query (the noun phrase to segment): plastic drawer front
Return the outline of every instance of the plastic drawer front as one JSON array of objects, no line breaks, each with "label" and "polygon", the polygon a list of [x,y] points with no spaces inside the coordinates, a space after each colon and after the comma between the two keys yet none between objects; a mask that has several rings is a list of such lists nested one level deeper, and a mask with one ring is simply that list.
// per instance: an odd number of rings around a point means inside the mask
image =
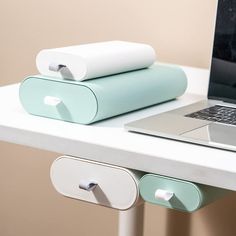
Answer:
[{"label": "plastic drawer front", "polygon": [[138,182],[140,178],[139,174],[123,168],[82,159],[65,156],[62,156],[55,160],[51,168],[51,180],[56,190],[61,194],[65,196],[89,202],[113,208],[121,210],[125,210],[130,208],[136,204],[139,200]]},{"label": "plastic drawer front", "polygon": [[172,178],[161,176],[160,175],[146,174],[140,181],[139,187],[140,189],[140,193],[143,199],[148,202],[159,205],[169,208],[178,210],[183,211],[192,212],[198,209],[224,195],[230,191],[204,185],[192,183],[190,182]]},{"label": "plastic drawer front", "polygon": [[46,117],[65,121],[83,124],[88,124],[139,109],[173,99],[183,94],[187,85],[187,79],[184,72],[180,68],[155,65],[150,68],[91,80],[81,82],[70,80],[65,80],[38,75],[26,78],[21,84],[19,92],[21,104],[27,112],[34,115]]}]

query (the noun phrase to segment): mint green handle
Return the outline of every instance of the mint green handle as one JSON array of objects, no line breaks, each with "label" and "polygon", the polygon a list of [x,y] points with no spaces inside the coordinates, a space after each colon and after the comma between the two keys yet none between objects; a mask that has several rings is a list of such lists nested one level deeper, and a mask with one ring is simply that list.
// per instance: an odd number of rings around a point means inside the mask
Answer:
[{"label": "mint green handle", "polygon": [[[155,65],[149,68],[91,80],[81,82],[52,78],[39,75],[26,78],[22,83],[20,87],[20,99],[25,110],[32,114],[62,120],[84,124],[89,124],[104,119],[166,101],[174,99],[183,94],[187,86],[187,79],[185,74],[181,68],[171,66]],[[62,102],[56,106],[45,105],[45,97],[54,98]]]}]

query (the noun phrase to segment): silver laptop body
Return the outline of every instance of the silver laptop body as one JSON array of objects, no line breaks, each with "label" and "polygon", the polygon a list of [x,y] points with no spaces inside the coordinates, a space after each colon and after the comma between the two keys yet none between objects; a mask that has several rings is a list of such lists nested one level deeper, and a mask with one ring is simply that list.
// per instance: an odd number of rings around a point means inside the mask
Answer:
[{"label": "silver laptop body", "polygon": [[236,151],[236,16],[236,0],[219,0],[218,4],[214,42],[209,86],[208,91],[208,100],[201,101],[197,103],[146,118],[126,124],[125,128],[130,131],[178,140],[225,149],[229,150]]}]

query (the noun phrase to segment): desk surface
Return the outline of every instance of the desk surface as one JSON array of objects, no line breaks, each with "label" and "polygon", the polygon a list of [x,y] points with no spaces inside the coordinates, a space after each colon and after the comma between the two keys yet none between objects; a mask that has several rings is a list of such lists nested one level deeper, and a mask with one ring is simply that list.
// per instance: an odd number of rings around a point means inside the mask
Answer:
[{"label": "desk surface", "polygon": [[205,98],[209,74],[207,70],[186,67],[182,67],[188,75],[189,83],[186,94],[176,100],[156,106],[127,114],[90,125],[81,125],[29,115],[23,109],[18,98],[18,84],[6,86],[0,88],[0,105],[1,109],[0,124],[0,140],[64,154],[75,156],[148,172],[155,173],[229,189],[236,190],[236,153],[192,144],[127,132],[122,128],[125,123],[195,102]]}]

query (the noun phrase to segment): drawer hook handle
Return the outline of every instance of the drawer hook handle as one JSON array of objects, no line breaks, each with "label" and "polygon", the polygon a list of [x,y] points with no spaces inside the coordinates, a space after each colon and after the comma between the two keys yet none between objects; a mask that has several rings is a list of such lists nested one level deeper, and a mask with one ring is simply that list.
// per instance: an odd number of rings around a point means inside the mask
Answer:
[{"label": "drawer hook handle", "polygon": [[98,184],[96,182],[92,181],[81,180],[79,184],[79,188],[87,191],[93,191],[95,189]]},{"label": "drawer hook handle", "polygon": [[174,195],[174,193],[166,190],[161,189],[157,189],[155,193],[155,198],[158,199],[167,201],[171,201],[170,200]]},{"label": "drawer hook handle", "polygon": [[46,105],[53,106],[57,106],[63,101],[61,99],[56,97],[50,96],[45,96],[44,99],[44,104]]},{"label": "drawer hook handle", "polygon": [[54,62],[50,64],[48,68],[50,71],[55,72],[59,72],[64,79],[67,79],[74,80],[74,77],[72,73],[69,68],[66,65],[55,63]]},{"label": "drawer hook handle", "polygon": [[48,68],[50,71],[57,72],[61,70],[63,68],[67,66],[61,64],[55,63],[51,63]]}]

